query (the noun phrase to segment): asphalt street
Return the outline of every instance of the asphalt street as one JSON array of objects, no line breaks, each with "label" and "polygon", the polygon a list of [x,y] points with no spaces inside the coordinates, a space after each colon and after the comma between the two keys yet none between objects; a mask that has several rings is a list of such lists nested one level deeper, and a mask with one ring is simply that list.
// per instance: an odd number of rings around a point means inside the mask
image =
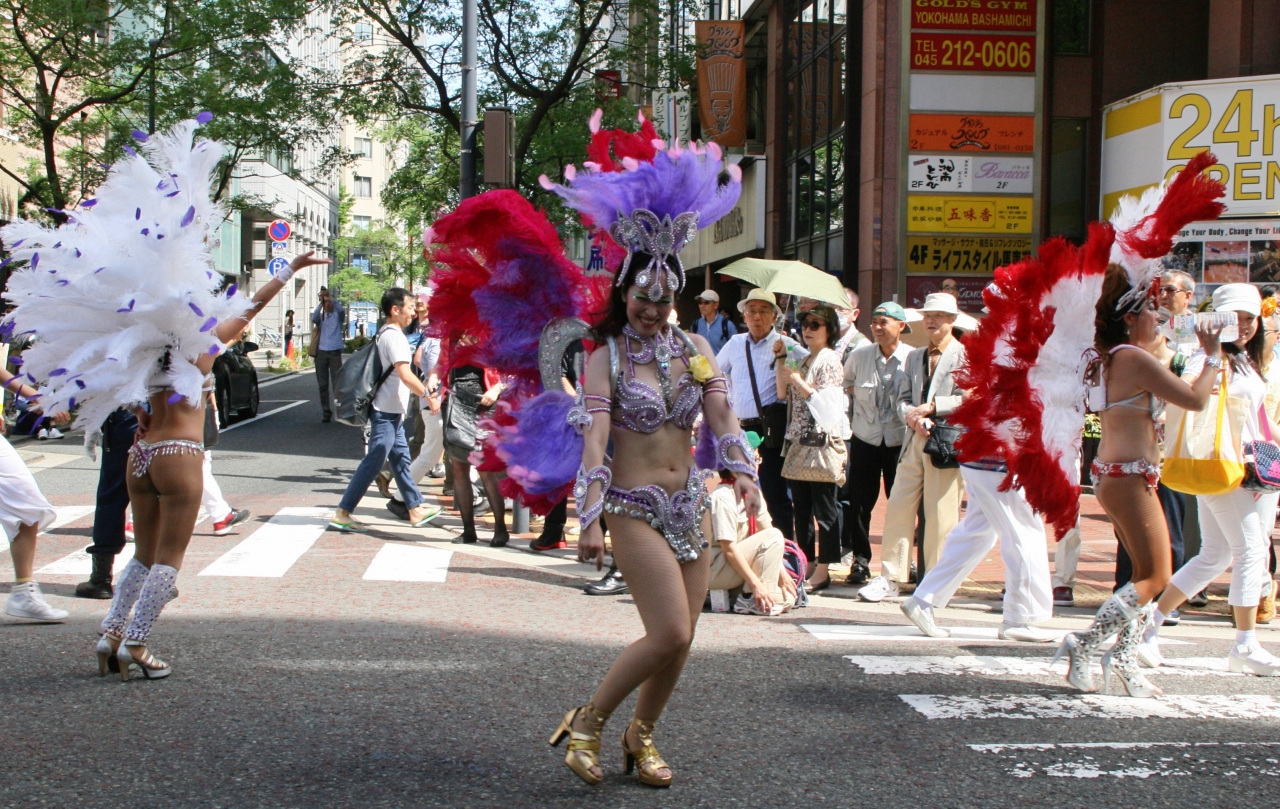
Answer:
[{"label": "asphalt street", "polygon": [[[378,525],[367,537],[323,531],[323,516],[335,506],[363,450],[358,430],[321,422],[313,374],[299,374],[262,387],[262,416],[225,432],[214,454],[214,469],[232,506],[250,508],[254,517],[228,537],[214,537],[209,522],[199,524],[178,583],[182,596],[168,606],[152,636],[152,648],[176,667],[173,676],[156,682],[99,678],[92,648],[107,602],[73,598],[79,552],[88,542],[97,469],[72,437],[60,442],[18,441],[62,523],[41,538],[35,567],[51,602],[73,613],[64,625],[32,625],[0,617],[0,806],[273,807],[501,807],[1112,806],[1232,807],[1267,802],[1280,776],[1280,681],[1227,674],[1229,625],[1206,619],[1165,631],[1170,668],[1151,675],[1167,694],[1157,701],[1077,693],[1048,665],[1053,647],[997,641],[998,602],[971,601],[939,613],[940,624],[965,628],[966,638],[937,641],[922,638],[892,604],[857,604],[846,587],[778,619],[703,613],[687,669],[657,731],[656,742],[676,774],[673,788],[655,792],[624,775],[618,741],[633,703],[625,702],[605,731],[603,785],[589,788],[572,774],[546,740],[565,711],[587,700],[617,652],[644,631],[629,597],[586,597],[578,587],[596,573],[563,553],[535,556],[519,540],[507,549],[451,545],[456,519],[422,531],[394,521],[374,489],[356,515]],[[1084,628],[1090,611],[1077,609],[1054,619],[1056,629]],[[1261,642],[1280,653],[1280,632],[1264,627]]]}]

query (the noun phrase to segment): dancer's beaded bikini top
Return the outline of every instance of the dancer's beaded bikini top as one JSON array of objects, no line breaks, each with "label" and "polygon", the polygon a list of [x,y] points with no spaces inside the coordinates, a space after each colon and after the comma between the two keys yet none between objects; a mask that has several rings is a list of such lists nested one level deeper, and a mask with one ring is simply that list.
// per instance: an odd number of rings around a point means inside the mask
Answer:
[{"label": "dancer's beaded bikini top", "polygon": [[[613,396],[613,401],[597,396],[586,396],[590,400],[600,401],[610,407],[588,407],[589,412],[611,410],[614,424],[625,429],[648,434],[656,432],[668,421],[683,429],[691,429],[702,411],[702,387],[696,383],[690,369],[690,358],[697,355],[697,348],[676,325],[652,338],[641,337],[629,324],[623,327],[622,335],[627,361],[626,371],[622,368],[618,337],[608,339]],[[635,377],[635,363],[644,364],[655,361],[661,392]],[[684,363],[684,371],[679,377],[673,390],[671,380],[671,362],[676,359]],[[632,351],[632,342],[640,344],[639,351]]]}]

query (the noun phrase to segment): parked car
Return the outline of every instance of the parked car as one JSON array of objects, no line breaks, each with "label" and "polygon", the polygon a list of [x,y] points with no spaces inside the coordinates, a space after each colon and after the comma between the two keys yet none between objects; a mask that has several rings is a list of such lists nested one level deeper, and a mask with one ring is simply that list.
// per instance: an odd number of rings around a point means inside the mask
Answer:
[{"label": "parked car", "polygon": [[226,427],[233,417],[252,418],[258,414],[260,401],[259,387],[256,369],[248,355],[260,348],[254,342],[242,341],[231,346],[215,359],[213,370],[215,381],[215,397],[220,427]]}]

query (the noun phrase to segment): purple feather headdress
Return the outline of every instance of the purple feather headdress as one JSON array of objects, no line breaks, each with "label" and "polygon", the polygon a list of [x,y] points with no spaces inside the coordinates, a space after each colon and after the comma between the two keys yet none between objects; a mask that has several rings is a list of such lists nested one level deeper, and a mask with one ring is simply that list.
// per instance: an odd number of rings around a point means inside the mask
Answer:
[{"label": "purple feather headdress", "polygon": [[[675,145],[666,150],[660,140],[654,144],[659,148],[651,163],[623,157],[621,171],[611,171],[590,162],[580,174],[572,164],[564,170],[568,186],[554,183],[544,175],[539,179],[543,187],[559,195],[567,205],[590,219],[590,224],[607,232],[628,254],[620,269],[615,283],[621,285],[626,277],[632,256],[639,251],[653,256],[649,264],[635,276],[637,285],[650,287],[651,296],[658,297],[663,280],[674,293],[684,288],[685,274],[678,252],[693,239],[698,229],[709,226],[729,212],[738,201],[741,190],[741,169],[735,164],[724,164],[718,143]],[[721,183],[721,174],[728,174],[727,183]]]}]

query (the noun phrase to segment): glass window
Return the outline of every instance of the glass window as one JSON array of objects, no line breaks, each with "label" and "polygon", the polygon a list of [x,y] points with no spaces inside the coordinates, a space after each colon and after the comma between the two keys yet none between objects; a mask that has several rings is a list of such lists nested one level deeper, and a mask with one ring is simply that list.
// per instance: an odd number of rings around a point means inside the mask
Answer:
[{"label": "glass window", "polygon": [[1056,0],[1053,5],[1054,12],[1053,27],[1053,50],[1054,54],[1073,55],[1090,54],[1090,0]]},{"label": "glass window", "polygon": [[364,254],[351,254],[351,266],[357,268],[362,272],[367,274],[371,272],[371,262],[369,256]]},{"label": "glass window", "polygon": [[355,229],[368,230],[371,226],[372,217],[368,216],[356,215],[353,218],[353,226]]},{"label": "glass window", "polygon": [[372,158],[372,140],[369,138],[359,137],[355,137],[353,151],[358,155],[364,158]]},{"label": "glass window", "polygon": [[353,27],[354,40],[357,42],[369,42],[372,38],[372,24],[365,22],[356,22]]},{"label": "glass window", "polygon": [[1085,184],[1087,167],[1088,119],[1054,118],[1051,124],[1051,158],[1048,194],[1049,224],[1050,235],[1061,235],[1081,242],[1086,235]]},{"label": "glass window", "polygon": [[354,175],[354,195],[358,198],[372,198],[372,179],[369,177],[365,177],[358,175]]}]

